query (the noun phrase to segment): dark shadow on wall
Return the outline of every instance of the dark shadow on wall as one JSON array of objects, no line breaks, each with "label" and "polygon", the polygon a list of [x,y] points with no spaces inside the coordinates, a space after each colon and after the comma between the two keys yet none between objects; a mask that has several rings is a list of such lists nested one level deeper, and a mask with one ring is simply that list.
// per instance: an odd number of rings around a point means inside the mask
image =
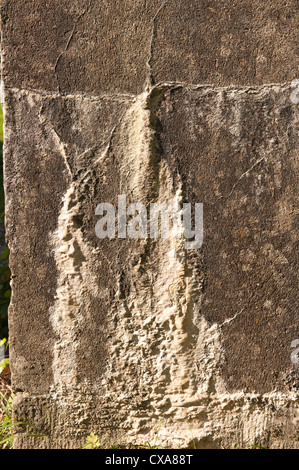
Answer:
[{"label": "dark shadow on wall", "polygon": [[0,105],[0,340],[8,337],[8,308],[11,294],[10,281],[10,277],[11,275],[9,267],[9,250],[5,240],[5,207],[3,181],[3,117],[2,108]]}]

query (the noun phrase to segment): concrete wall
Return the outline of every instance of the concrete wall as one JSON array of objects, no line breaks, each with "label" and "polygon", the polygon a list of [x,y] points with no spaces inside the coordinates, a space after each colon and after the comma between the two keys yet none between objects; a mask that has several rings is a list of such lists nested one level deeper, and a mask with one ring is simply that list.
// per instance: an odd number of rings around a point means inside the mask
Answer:
[{"label": "concrete wall", "polygon": [[[291,357],[293,341],[298,338],[298,103],[294,81],[298,74],[298,1],[168,0],[85,0],[1,1],[3,54],[2,73],[5,89],[5,173],[7,233],[11,254],[13,293],[10,311],[10,334],[15,414],[39,427],[64,447],[80,447],[91,430],[100,436],[108,434],[116,445],[137,446],[152,438],[160,425],[160,442],[164,447],[191,446],[214,448],[260,444],[271,447],[299,447],[298,420],[299,368]],[[165,239],[99,239],[95,233],[97,205],[105,201],[117,207],[118,195],[126,195],[128,203],[202,203],[204,208],[204,242],[200,249],[187,250],[183,239],[172,237]],[[15,447],[56,447],[48,439],[18,438]]]}]

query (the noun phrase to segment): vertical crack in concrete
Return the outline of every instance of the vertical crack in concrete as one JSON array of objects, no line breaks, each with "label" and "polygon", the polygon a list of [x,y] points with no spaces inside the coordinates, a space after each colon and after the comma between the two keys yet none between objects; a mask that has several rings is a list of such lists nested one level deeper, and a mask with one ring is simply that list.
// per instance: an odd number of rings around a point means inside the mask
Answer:
[{"label": "vertical crack in concrete", "polygon": [[147,68],[148,72],[145,85],[145,90],[150,91],[155,83],[152,74],[151,64],[153,51],[153,42],[155,34],[156,22],[157,19],[160,13],[164,7],[170,1],[168,0],[164,0],[156,12],[153,18],[152,23],[152,27],[149,45],[149,54],[147,62]]}]

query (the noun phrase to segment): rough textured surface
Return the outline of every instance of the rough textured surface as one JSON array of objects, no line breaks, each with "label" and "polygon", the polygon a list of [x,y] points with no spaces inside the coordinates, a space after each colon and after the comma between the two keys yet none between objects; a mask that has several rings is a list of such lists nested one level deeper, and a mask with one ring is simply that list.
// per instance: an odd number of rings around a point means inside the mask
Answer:
[{"label": "rough textured surface", "polygon": [[[15,447],[80,446],[90,432],[107,435],[118,445],[142,445],[154,435],[161,423],[160,442],[165,446],[193,446],[193,438],[201,449],[261,444],[272,447],[298,447],[298,366],[291,363],[291,342],[298,337],[298,106],[291,101],[291,82],[296,76],[298,64],[296,30],[298,1],[240,2],[202,1],[178,2],[114,1],[78,2],[50,1],[43,5],[30,0],[19,3],[2,1],[3,75],[5,86],[5,162],[7,230],[13,276],[13,296],[10,311],[11,358],[15,413],[48,433],[54,441],[19,438]],[[184,239],[100,240],[95,235],[95,207],[103,201],[116,205],[119,194],[126,194],[128,202],[142,202],[148,207],[151,202],[202,202],[204,206],[204,244],[200,250],[185,250]]]},{"label": "rough textured surface", "polygon": [[278,83],[294,80],[298,69],[298,0],[269,0],[265,2],[253,0],[191,0],[187,1],[161,0],[73,0],[69,2],[58,0],[39,2],[35,0],[24,0],[17,2],[2,0],[2,14],[4,77],[7,86],[71,93],[78,92],[86,93],[117,92],[142,93],[149,64],[156,82],[177,81],[223,85]]}]

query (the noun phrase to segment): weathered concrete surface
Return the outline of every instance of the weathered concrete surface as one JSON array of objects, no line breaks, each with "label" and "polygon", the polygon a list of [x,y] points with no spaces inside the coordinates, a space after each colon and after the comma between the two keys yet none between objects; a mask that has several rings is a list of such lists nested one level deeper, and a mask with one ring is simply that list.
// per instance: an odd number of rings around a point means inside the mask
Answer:
[{"label": "weathered concrete surface", "polygon": [[[32,0],[20,2],[2,1],[3,75],[5,86],[5,163],[7,228],[13,276],[13,296],[10,311],[11,355],[16,414],[39,427],[63,447],[79,447],[90,432],[107,435],[118,445],[141,445],[152,438],[160,424],[160,442],[165,446],[193,446],[193,438],[201,448],[260,445],[298,448],[298,366],[291,363],[291,342],[298,337],[298,106],[291,101],[292,85],[298,69],[297,43],[298,1],[255,2],[174,2],[114,1],[78,2],[51,1],[44,4]],[[204,244],[200,250],[185,250],[184,240],[99,240],[95,233],[95,206],[104,201],[117,206],[117,195],[126,193],[128,202],[202,202],[204,206]],[[40,439],[18,438],[16,447],[55,447],[55,443]]]},{"label": "weathered concrete surface", "polygon": [[35,0],[24,0],[17,2],[2,0],[2,19],[4,54],[4,64],[3,77],[7,86],[71,93],[80,92],[96,94],[104,92],[126,92],[138,94],[142,92],[148,65],[152,67],[152,75],[156,82],[173,81],[182,81],[195,84],[202,83],[221,85],[247,85],[293,81],[298,69],[298,0],[269,0],[265,2],[253,0],[192,0],[186,1],[160,0],[73,0],[69,2],[54,0],[39,3]]}]

